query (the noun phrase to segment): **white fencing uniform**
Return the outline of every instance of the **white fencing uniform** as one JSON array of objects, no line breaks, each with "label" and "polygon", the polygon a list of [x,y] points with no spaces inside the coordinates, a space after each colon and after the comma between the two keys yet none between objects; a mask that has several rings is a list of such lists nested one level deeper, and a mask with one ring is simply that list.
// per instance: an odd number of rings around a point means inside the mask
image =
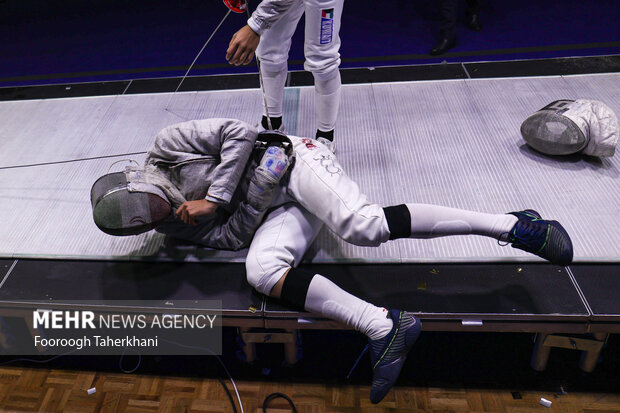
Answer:
[{"label": "white fencing uniform", "polygon": [[[222,208],[233,215],[215,215],[202,218],[202,224],[196,226],[183,224],[174,214],[171,222],[160,224],[157,230],[178,238],[187,239],[210,247],[235,249],[243,247],[259,227],[250,245],[246,264],[249,282],[262,293],[269,294],[274,285],[286,271],[297,266],[324,223],[344,241],[363,246],[377,246],[390,239],[404,237],[426,238],[445,235],[476,234],[496,237],[513,227],[515,218],[511,215],[492,215],[431,205],[411,204],[384,207],[368,201],[355,182],[349,178],[329,148],[316,140],[290,136],[296,161],[290,171],[273,189],[273,197],[265,200],[264,206],[244,214],[244,201],[233,201],[233,194],[248,198],[248,205],[252,205],[248,183],[256,165],[247,165],[257,134],[254,128],[242,121],[231,119],[207,119],[172,125],[162,131],[149,153],[149,166],[166,173],[170,163],[183,165],[183,170],[175,169],[174,175],[163,175],[170,179],[169,186],[174,186],[182,192],[184,199],[173,202],[177,207],[186,199],[193,200],[215,195],[223,201]],[[233,225],[232,237],[222,232],[227,226]],[[265,213],[269,213],[264,222],[260,223]],[[237,213],[240,219],[232,219]],[[195,179],[199,175],[206,179]],[[216,220],[210,225],[210,219]]]},{"label": "white fencing uniform", "polygon": [[341,83],[338,68],[340,64],[340,44],[339,31],[344,0],[264,0],[259,6],[248,21],[250,28],[261,36],[256,54],[260,61],[269,114],[272,118],[282,116],[283,91],[286,79],[288,56],[292,38],[302,14],[305,14],[304,69],[313,73],[316,93],[318,125],[319,130],[328,131],[334,129],[339,106]]},{"label": "white fencing uniform", "polygon": [[[369,202],[355,181],[348,177],[329,148],[312,139],[289,136],[294,145],[295,161],[287,183],[281,186],[282,192],[274,198],[273,205],[279,207],[270,213],[255,234],[249,249],[246,261],[246,270],[249,283],[262,293],[268,295],[273,287],[290,268],[296,267],[324,224],[345,241],[359,246],[377,246],[391,239],[392,234],[385,208],[377,204]],[[490,214],[433,205],[407,203],[402,205],[411,218],[407,223],[406,236],[413,238],[431,238],[444,236],[477,234],[498,239],[515,225],[517,218],[509,214]]]},{"label": "white fencing uniform", "polygon": [[369,202],[356,183],[347,176],[333,154],[327,147],[312,139],[289,136],[294,145],[295,163],[290,173],[287,185],[282,187],[282,193],[273,202],[280,207],[270,213],[257,231],[251,244],[246,261],[246,267],[249,283],[266,295],[289,268],[297,266],[324,223],[335,233],[345,240],[355,245],[377,246],[389,239],[390,234],[382,206]]},{"label": "white fencing uniform", "polygon": [[[501,239],[515,227],[518,219],[515,214],[489,214],[440,206],[410,203],[384,207],[368,201],[356,183],[348,177],[328,146],[312,139],[290,136],[295,159],[288,175],[278,179],[273,198],[265,199],[258,214],[253,214],[251,221],[239,219],[235,232],[249,235],[231,246],[241,247],[255,229],[264,212],[271,210],[254,234],[246,260],[248,282],[261,293],[278,297],[280,301],[292,308],[305,310],[345,324],[365,334],[372,340],[383,339],[395,326],[385,308],[375,306],[348,293],[323,276],[296,268],[323,225],[327,225],[334,233],[349,243],[364,246],[377,246],[391,239],[404,238],[428,238],[451,235],[475,234]],[[212,187],[223,187],[223,194],[230,193],[230,197],[215,197],[222,200],[222,208],[233,214],[243,209],[231,201],[240,188],[241,174],[256,172],[264,165],[264,173],[271,171],[268,160],[254,171],[248,159],[257,135],[256,130],[244,122],[231,119],[210,119],[173,125],[163,130],[150,153],[157,160],[146,165],[167,170],[171,162],[187,165],[188,161],[206,161],[214,171],[224,171],[237,179],[194,179],[203,170],[180,176],[179,180],[168,184],[186,188],[185,184],[197,184],[200,193],[182,195],[185,199],[212,196]],[[168,228],[167,234],[214,247],[213,237],[221,238],[220,226],[190,226],[184,223],[185,227],[208,232],[199,236],[184,230],[180,224]],[[557,222],[538,220],[548,228]],[[560,238],[554,245],[564,243],[572,247],[569,242]],[[282,279],[279,289],[272,289]],[[247,190],[248,203],[253,199]],[[257,197],[262,199],[257,185]],[[219,163],[210,163],[219,158]]]}]

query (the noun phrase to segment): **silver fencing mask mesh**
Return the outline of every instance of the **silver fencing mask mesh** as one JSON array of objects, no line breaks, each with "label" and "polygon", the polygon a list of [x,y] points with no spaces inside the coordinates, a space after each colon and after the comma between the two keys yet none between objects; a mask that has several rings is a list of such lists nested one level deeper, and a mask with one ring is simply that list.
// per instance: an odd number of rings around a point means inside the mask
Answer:
[{"label": "silver fencing mask mesh", "polygon": [[566,155],[580,152],[593,156],[613,156],[620,134],[620,130],[617,118],[612,109],[602,102],[594,100],[582,99],[575,100],[560,100],[553,102],[526,119],[521,126],[521,134],[528,145],[540,152],[551,155]]},{"label": "silver fencing mask mesh", "polygon": [[139,234],[154,228],[167,218],[171,212],[171,207],[164,193],[157,186],[146,183],[133,184],[128,182],[125,172],[116,172],[107,174],[99,178],[93,185],[91,189],[91,200],[94,222],[105,233],[118,236]]},{"label": "silver fencing mask mesh", "polygon": [[521,125],[521,134],[529,146],[540,152],[551,155],[564,155],[573,154],[578,152],[585,148],[588,143],[588,138],[575,122],[568,117],[564,116],[563,113],[567,112],[574,100],[557,100],[546,106],[527,118]]}]

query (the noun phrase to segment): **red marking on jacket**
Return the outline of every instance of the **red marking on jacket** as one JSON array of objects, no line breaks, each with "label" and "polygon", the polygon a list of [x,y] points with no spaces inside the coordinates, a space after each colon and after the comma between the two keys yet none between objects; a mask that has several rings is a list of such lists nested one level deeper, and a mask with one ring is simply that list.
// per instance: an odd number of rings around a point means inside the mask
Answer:
[{"label": "red marking on jacket", "polygon": [[308,149],[312,149],[316,148],[316,146],[311,139],[307,138],[303,138],[302,141]]}]

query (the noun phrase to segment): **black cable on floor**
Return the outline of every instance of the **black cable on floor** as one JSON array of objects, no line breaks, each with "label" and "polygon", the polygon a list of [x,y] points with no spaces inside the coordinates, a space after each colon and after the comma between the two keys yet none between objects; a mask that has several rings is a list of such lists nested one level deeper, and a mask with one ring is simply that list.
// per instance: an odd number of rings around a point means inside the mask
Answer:
[{"label": "black cable on floor", "polygon": [[277,398],[283,398],[288,401],[294,413],[298,413],[295,406],[292,400],[286,395],[282,393],[273,393],[269,395],[265,398],[262,408],[263,412],[264,413],[266,413],[266,409],[269,402],[274,399]]},{"label": "black cable on floor", "polygon": [[10,364],[16,362],[22,362],[22,361],[34,363],[42,364],[53,361],[54,360],[77,351],[78,350],[73,350],[66,353],[60,354],[47,359],[41,360],[22,358],[13,359],[5,362],[0,363],[0,366],[2,366]]},{"label": "black cable on floor", "polygon": [[237,413],[236,405],[235,404],[232,395],[226,385],[224,381],[219,377],[218,376],[218,380],[222,386],[224,388],[229,399],[234,413]]},{"label": "black cable on floor", "polygon": [[75,162],[79,162],[93,160],[97,160],[109,158],[113,158],[123,156],[128,156],[146,154],[146,151],[139,152],[134,152],[122,154],[106,155],[91,157],[73,159],[56,161],[44,162],[32,164],[17,165],[9,166],[4,166],[0,167],[0,170],[12,169],[32,167],[41,166],[62,164]]},{"label": "black cable on floor", "polygon": [[359,362],[364,355],[368,350],[369,349],[369,345],[367,344],[364,348],[361,353],[356,360],[346,377],[347,381],[350,378],[353,372],[359,363]]},{"label": "black cable on floor", "polygon": [[[119,359],[119,368],[122,372],[127,374],[131,374],[138,370],[140,366],[141,362],[141,354],[137,351],[136,350],[131,348],[125,347]],[[138,359],[136,366],[133,369],[129,370],[125,370],[122,363],[125,356],[127,350],[131,350],[138,355]]]}]

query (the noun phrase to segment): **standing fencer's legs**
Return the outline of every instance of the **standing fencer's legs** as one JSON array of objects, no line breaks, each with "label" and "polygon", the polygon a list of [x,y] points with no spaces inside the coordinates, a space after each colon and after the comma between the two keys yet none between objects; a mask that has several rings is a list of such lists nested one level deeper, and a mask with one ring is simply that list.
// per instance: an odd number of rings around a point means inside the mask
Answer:
[{"label": "standing fencer's legs", "polygon": [[392,328],[392,320],[388,318],[386,309],[377,307],[358,298],[339,288],[335,283],[320,275],[296,269],[306,251],[322,227],[322,223],[297,203],[287,203],[270,213],[255,235],[250,247],[246,261],[246,270],[249,283],[260,292],[278,298],[290,307],[311,312],[347,325],[363,333],[371,338],[380,338],[386,336]]},{"label": "standing fencer's legs", "polygon": [[341,80],[339,71],[340,59],[339,49],[341,44],[339,33],[344,0],[305,0],[305,36],[304,51],[306,60],[304,65],[304,69],[313,73],[315,84],[315,94],[318,125],[316,138],[320,137],[332,140],[339,109],[341,90]]},{"label": "standing fencer's legs", "polygon": [[[287,66],[288,55],[292,38],[301,17],[304,12],[304,7],[303,0],[295,0],[294,4],[282,16],[274,25],[263,33],[256,51],[256,55],[260,62],[261,72],[269,116],[276,119],[272,125],[274,129],[278,129],[282,122],[282,110],[284,90],[288,71]],[[264,119],[263,127],[267,129],[266,119]],[[268,115],[264,112],[264,116]]]},{"label": "standing fencer's legs", "polygon": [[324,138],[333,142],[334,135],[334,131],[338,115],[341,98],[341,77],[338,69],[330,73],[322,74],[314,74],[315,84],[315,94],[317,118],[317,131],[315,135],[316,138]]}]

